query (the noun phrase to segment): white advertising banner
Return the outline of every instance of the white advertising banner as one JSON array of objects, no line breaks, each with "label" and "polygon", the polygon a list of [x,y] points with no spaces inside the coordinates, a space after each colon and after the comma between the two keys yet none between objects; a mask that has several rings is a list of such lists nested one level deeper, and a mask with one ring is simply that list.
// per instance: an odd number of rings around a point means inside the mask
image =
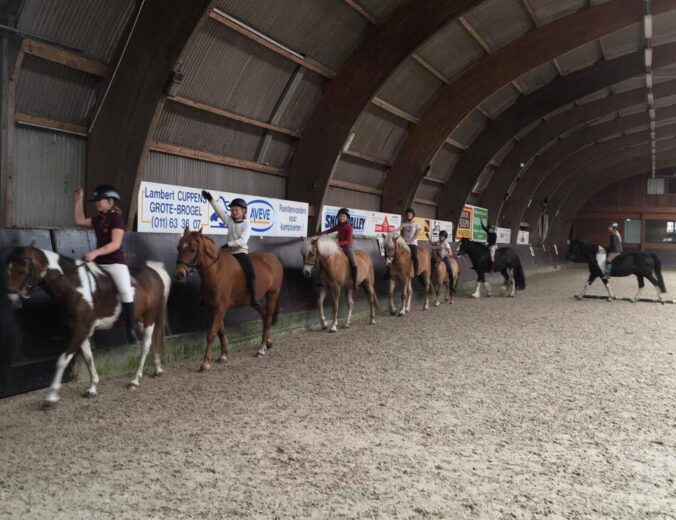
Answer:
[{"label": "white advertising banner", "polygon": [[[181,233],[186,226],[195,231],[201,228],[205,234],[227,235],[227,228],[206,200],[202,198],[200,189],[149,182],[141,182],[138,197],[138,232],[173,233]],[[242,197],[247,203],[252,236],[287,237],[303,237],[307,235],[309,209],[308,204],[271,198],[208,190],[222,207],[227,208],[230,201],[237,197]]]},{"label": "white advertising banner", "polygon": [[497,244],[511,244],[511,229],[508,228],[496,227],[497,237]]},{"label": "white advertising banner", "polygon": [[[399,215],[382,213],[368,210],[350,209],[350,222],[353,228],[353,232],[354,236],[370,237],[376,237],[382,234],[391,232],[398,228],[401,224],[401,216]],[[340,207],[334,206],[323,206],[321,217],[321,230],[324,231],[334,226],[337,222],[337,213]]]},{"label": "white advertising banner", "polygon": [[517,244],[524,245],[528,245],[529,243],[529,231],[518,230],[517,240]]}]

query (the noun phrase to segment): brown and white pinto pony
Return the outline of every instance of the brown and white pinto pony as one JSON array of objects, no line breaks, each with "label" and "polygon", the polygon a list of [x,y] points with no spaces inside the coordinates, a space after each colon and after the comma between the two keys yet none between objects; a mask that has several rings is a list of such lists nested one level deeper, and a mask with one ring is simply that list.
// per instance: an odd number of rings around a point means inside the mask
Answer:
[{"label": "brown and white pinto pony", "polygon": [[[43,403],[44,408],[52,406],[58,401],[64,371],[76,353],[81,351],[90,375],[90,385],[84,393],[84,397],[94,397],[97,393],[98,377],[91,349],[90,339],[96,329],[111,329],[121,316],[121,304],[112,278],[95,264],[63,257],[54,252],[28,246],[15,248],[8,257],[7,294],[16,306],[20,306],[21,298],[27,298],[32,288],[39,285],[56,301],[61,320],[71,332],[71,338],[66,351],[58,358],[55,375]],[[135,320],[143,325],[140,364],[128,387],[134,388],[139,386],[147,354],[153,346],[154,376],[162,375],[161,354],[164,348],[166,313],[166,306],[171,284],[170,276],[160,262],[148,262],[142,270],[132,270],[134,291]]]},{"label": "brown and white pinto pony", "polygon": [[443,289],[444,300],[453,305],[454,299],[454,295],[456,291],[459,279],[460,271],[459,263],[455,257],[451,256],[447,257],[451,266],[452,280],[449,280],[448,271],[444,262],[441,256],[441,251],[439,247],[433,246],[432,251],[432,278],[431,283],[436,295],[435,306],[441,305],[439,299]]},{"label": "brown and white pinto pony", "polygon": [[[240,264],[232,254],[222,250],[211,238],[202,234],[202,230],[192,232],[186,227],[177,247],[178,253],[175,274],[176,280],[182,280],[194,269],[198,270],[201,280],[202,294],[203,300],[212,314],[212,323],[207,334],[207,347],[199,372],[211,368],[213,343],[217,334],[221,345],[221,353],[216,362],[227,362],[228,346],[225,332],[224,317],[229,308],[249,307],[251,299],[246,287],[245,274]],[[266,309],[258,311],[263,321],[262,341],[257,354],[262,357],[272,345],[269,336],[271,326],[276,323],[279,309],[279,300],[283,278],[283,266],[276,256],[269,252],[254,252],[249,255],[255,271],[257,283],[257,300],[266,297]]]},{"label": "brown and white pinto pony", "polygon": [[[394,292],[398,282],[400,286],[402,303],[397,316],[404,316],[406,312],[410,312],[412,295],[412,281],[414,274],[411,250],[399,233],[383,234],[386,263],[389,267],[389,306],[391,315],[397,314],[394,302]],[[430,256],[429,252],[423,248],[418,248],[419,274],[425,293],[425,302],[422,309],[426,311],[429,307],[430,277],[431,269]]]},{"label": "brown and white pinto pony", "polygon": [[[345,291],[348,303],[348,312],[345,327],[350,328],[353,309],[353,282],[351,274],[349,261],[335,239],[327,236],[321,236],[304,240],[301,252],[304,259],[304,277],[310,278],[314,270],[318,268],[321,282],[321,288],[317,303],[320,316],[320,322],[322,329],[326,329],[328,325],[324,312],[323,304],[328,290],[331,290],[333,298],[333,323],[329,331],[337,333],[338,321],[338,315],[341,292]],[[375,324],[376,311],[378,307],[378,300],[375,291],[375,280],[374,267],[370,256],[366,251],[354,250],[357,263],[357,285],[361,285],[369,296],[370,310],[370,317],[369,324]]]}]

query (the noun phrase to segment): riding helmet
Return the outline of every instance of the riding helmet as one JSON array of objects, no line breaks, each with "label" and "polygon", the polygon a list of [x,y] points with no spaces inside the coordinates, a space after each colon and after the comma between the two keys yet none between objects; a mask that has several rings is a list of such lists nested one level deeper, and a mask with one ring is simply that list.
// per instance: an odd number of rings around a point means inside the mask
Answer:
[{"label": "riding helmet", "polygon": [[613,222],[610,227],[614,228],[612,229],[617,229],[619,228],[619,224],[617,222]]},{"label": "riding helmet", "polygon": [[95,202],[104,199],[111,198],[119,201],[121,198],[116,188],[113,185],[107,184],[97,186],[92,195],[88,200],[91,202]]},{"label": "riding helmet", "polygon": [[229,205],[231,208],[234,207],[239,207],[245,210],[247,209],[247,205],[246,201],[241,198],[236,198],[231,201]]},{"label": "riding helmet", "polygon": [[404,212],[404,214],[409,213],[409,212],[413,214],[414,218],[416,216],[415,211],[414,212],[413,208],[407,208]]},{"label": "riding helmet", "polygon": [[448,238],[448,232],[444,230],[442,230],[439,232],[439,236],[440,238],[443,237]]},{"label": "riding helmet", "polygon": [[343,207],[338,210],[337,215],[344,214],[349,218],[350,216],[349,210],[348,209]]}]

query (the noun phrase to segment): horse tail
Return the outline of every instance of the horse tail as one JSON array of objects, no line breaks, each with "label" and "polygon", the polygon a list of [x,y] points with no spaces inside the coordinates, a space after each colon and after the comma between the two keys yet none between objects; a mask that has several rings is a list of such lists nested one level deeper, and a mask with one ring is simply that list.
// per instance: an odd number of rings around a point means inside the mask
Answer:
[{"label": "horse tail", "polygon": [[522,266],[520,259],[518,255],[512,251],[512,257],[510,261],[512,265],[514,281],[515,281],[515,288],[518,290],[523,290],[526,288],[526,284],[525,273]]},{"label": "horse tail", "polygon": [[156,272],[162,282],[162,288],[163,292],[162,299],[162,305],[157,318],[153,332],[152,343],[154,351],[163,354],[165,345],[165,328],[168,322],[167,315],[167,306],[171,285],[171,278],[161,262],[147,261],[146,266]]},{"label": "horse tail", "polygon": [[658,257],[655,253],[651,253],[651,257],[653,258],[654,264],[654,271],[656,275],[659,285],[660,291],[665,294],[667,291],[662,274],[661,269],[661,262]]}]

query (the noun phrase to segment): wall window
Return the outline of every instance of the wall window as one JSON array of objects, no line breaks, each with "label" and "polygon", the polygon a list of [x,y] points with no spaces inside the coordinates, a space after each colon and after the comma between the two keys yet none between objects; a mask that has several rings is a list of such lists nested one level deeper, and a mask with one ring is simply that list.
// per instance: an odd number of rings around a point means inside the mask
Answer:
[{"label": "wall window", "polygon": [[637,244],[641,242],[641,220],[625,220],[625,227],[624,242],[628,244]]},{"label": "wall window", "polygon": [[676,178],[671,178],[667,179],[667,193],[672,194],[676,194]]},{"label": "wall window", "polygon": [[654,220],[646,220],[646,242],[651,243],[676,243],[676,221]]},{"label": "wall window", "polygon": [[652,195],[663,195],[665,192],[665,178],[648,178],[647,187],[647,194]]}]

